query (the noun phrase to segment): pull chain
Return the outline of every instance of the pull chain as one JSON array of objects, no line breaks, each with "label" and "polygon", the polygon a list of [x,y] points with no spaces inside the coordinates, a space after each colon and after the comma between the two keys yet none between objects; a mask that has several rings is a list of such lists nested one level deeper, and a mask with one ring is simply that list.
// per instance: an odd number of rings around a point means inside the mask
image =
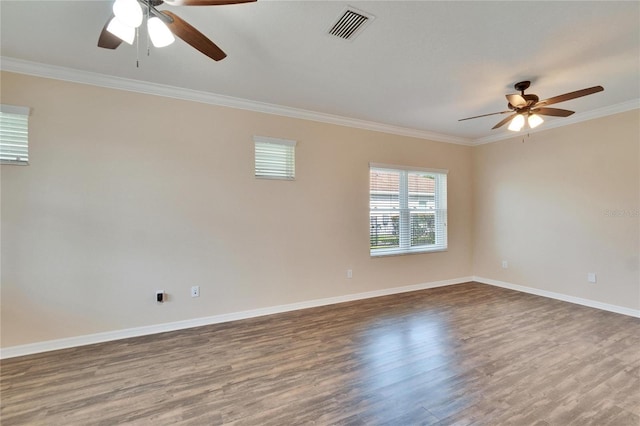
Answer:
[{"label": "pull chain", "polygon": [[139,28],[136,28],[136,67],[139,68]]},{"label": "pull chain", "polygon": [[146,34],[147,34],[146,38],[147,50],[147,56],[150,56],[150,41],[149,34],[148,25],[150,14],[150,6],[148,5],[146,12],[146,20],[147,30]]}]

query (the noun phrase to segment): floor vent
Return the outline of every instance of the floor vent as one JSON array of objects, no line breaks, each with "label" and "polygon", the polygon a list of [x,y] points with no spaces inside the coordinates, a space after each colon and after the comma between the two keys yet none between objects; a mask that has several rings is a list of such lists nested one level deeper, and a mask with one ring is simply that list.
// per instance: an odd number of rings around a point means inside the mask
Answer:
[{"label": "floor vent", "polygon": [[367,14],[352,7],[347,7],[335,23],[333,24],[328,33],[337,37],[347,40],[353,40],[364,28],[368,23],[375,18],[371,15]]}]

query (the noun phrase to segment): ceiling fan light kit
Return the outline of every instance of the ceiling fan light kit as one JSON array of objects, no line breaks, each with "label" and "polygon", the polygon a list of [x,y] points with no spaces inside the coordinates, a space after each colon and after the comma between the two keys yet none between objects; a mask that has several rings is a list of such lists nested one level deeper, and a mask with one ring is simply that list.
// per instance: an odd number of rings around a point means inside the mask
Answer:
[{"label": "ceiling fan light kit", "polygon": [[216,62],[223,59],[227,56],[219,47],[191,25],[171,12],[157,9],[157,7],[165,3],[174,6],[214,6],[255,2],[257,0],[115,0],[112,10],[113,14],[103,29],[98,40],[98,46],[107,49],[116,49],[124,41],[129,44],[133,44],[137,33],[136,29],[141,26],[142,22],[146,17],[148,36],[155,47],[164,47],[174,43],[175,35]]},{"label": "ceiling fan light kit", "polygon": [[160,18],[156,17],[152,17],[147,20],[147,25],[149,36],[154,46],[159,48],[161,47],[165,47],[171,44],[175,41],[175,38],[167,26]]},{"label": "ceiling fan light kit", "polygon": [[508,129],[512,131],[520,131],[524,125],[525,124],[525,120],[523,115],[519,114],[512,119],[510,125],[509,123]]},{"label": "ceiling fan light kit", "polygon": [[[142,8],[140,4],[137,0],[115,0],[113,7],[114,18],[110,22],[106,30],[132,46],[136,33],[136,28],[141,26],[144,16]],[[175,38],[167,26],[161,19],[156,16],[149,17],[147,14],[147,29],[149,37],[155,47],[166,47],[174,42]]]},{"label": "ceiling fan light kit", "polygon": [[[511,121],[508,127],[508,130],[515,131],[519,131],[523,128],[525,124],[525,120],[524,115],[518,113]],[[539,115],[535,114],[529,114],[526,121],[530,129],[532,129],[538,126],[545,121]]]},{"label": "ceiling fan light kit", "polygon": [[115,0],[112,10],[115,16],[121,23],[129,27],[137,28],[141,25],[143,18],[143,12],[141,7],[137,0]]},{"label": "ceiling fan light kit", "polygon": [[528,118],[528,124],[531,129],[535,128],[544,122],[544,120],[537,114],[530,114]]},{"label": "ceiling fan light kit", "polygon": [[521,94],[509,94],[505,95],[508,101],[508,110],[461,119],[458,121],[463,121],[483,117],[501,114],[512,114],[496,124],[492,129],[498,129],[509,122],[508,130],[515,131],[519,131],[525,126],[525,118],[530,129],[536,128],[545,121],[540,115],[563,117],[567,117],[575,113],[572,111],[555,108],[548,108],[547,106],[600,92],[605,89],[601,86],[596,86],[567,93],[540,101],[538,96],[534,94],[525,94],[524,92],[530,85],[530,81],[523,81],[515,84],[514,87]]},{"label": "ceiling fan light kit", "polygon": [[135,27],[131,27],[124,24],[116,17],[112,18],[107,27],[107,31],[122,40],[131,45],[132,45],[135,39],[135,33],[136,35]]}]

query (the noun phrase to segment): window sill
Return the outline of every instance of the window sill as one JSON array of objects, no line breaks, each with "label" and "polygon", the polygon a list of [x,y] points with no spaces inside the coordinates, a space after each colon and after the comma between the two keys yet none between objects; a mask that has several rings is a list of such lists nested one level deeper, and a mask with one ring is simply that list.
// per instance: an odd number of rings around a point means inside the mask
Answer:
[{"label": "window sill", "polygon": [[1,160],[0,163],[0,165],[6,165],[23,166],[27,166],[29,165],[28,161],[15,161],[5,160]]},{"label": "window sill", "polygon": [[408,255],[419,254],[431,253],[438,252],[444,252],[448,251],[448,247],[440,247],[436,248],[430,248],[426,249],[422,248],[418,249],[402,250],[378,250],[375,252],[370,252],[370,257],[373,258]]}]

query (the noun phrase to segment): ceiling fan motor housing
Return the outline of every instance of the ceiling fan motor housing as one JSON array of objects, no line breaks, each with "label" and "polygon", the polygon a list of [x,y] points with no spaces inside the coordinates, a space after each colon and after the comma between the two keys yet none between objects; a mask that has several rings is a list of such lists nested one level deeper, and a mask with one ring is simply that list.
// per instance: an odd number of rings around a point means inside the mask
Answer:
[{"label": "ceiling fan motor housing", "polygon": [[538,96],[534,94],[525,94],[521,96],[525,99],[527,105],[518,108],[514,106],[510,103],[508,103],[508,108],[511,110],[522,110],[522,109],[531,107],[536,104],[539,100]]}]

